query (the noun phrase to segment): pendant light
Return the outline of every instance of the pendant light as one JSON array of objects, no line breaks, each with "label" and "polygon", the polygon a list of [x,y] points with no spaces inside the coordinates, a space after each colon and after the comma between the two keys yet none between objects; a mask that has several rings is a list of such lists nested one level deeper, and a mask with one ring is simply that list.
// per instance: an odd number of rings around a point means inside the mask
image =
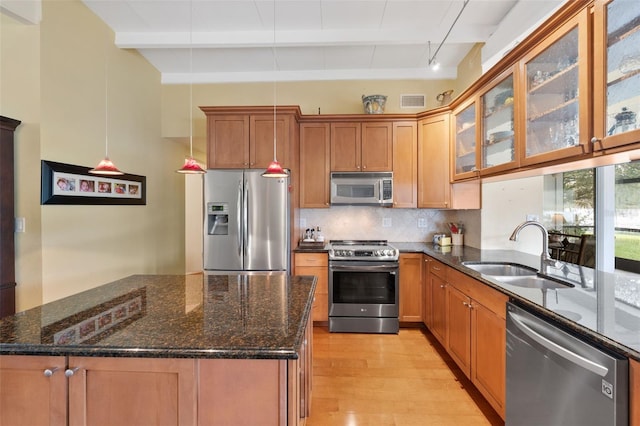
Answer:
[{"label": "pendant light", "polygon": [[277,150],[276,131],[277,128],[276,115],[277,104],[276,99],[276,28],[276,0],[274,0],[273,5],[273,103],[274,101],[273,110],[273,147],[274,155],[273,159],[268,166],[262,176],[266,178],[285,178],[289,176],[288,172],[281,166],[276,157]]},{"label": "pendant light", "polygon": [[97,166],[89,171],[90,173],[100,175],[123,175],[124,173],[119,170],[109,158],[108,153],[108,47],[108,43],[109,37],[105,43],[105,157],[99,162]]},{"label": "pendant light", "polygon": [[190,76],[189,89],[189,133],[190,155],[185,158],[185,162],[181,169],[176,170],[177,173],[186,174],[202,174],[206,173],[193,157],[193,107],[192,109],[193,101],[193,82],[192,37],[192,17],[193,13],[192,6],[192,2],[190,2],[190,30],[189,63]]}]

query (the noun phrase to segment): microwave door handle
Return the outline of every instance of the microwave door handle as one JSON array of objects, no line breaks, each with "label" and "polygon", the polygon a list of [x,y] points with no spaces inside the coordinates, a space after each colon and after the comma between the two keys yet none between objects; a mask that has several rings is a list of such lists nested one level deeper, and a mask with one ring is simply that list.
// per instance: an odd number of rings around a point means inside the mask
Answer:
[{"label": "microwave door handle", "polygon": [[521,316],[512,312],[508,313],[512,319],[514,324],[524,333],[530,338],[539,344],[544,347],[570,362],[590,371],[598,376],[605,377],[608,372],[607,368],[591,361],[577,354],[554,342],[536,332],[527,326],[523,321]]},{"label": "microwave door handle", "polygon": [[378,184],[378,191],[379,189],[378,197],[378,201],[379,203],[383,203],[384,201],[384,192],[383,179],[379,179]]}]

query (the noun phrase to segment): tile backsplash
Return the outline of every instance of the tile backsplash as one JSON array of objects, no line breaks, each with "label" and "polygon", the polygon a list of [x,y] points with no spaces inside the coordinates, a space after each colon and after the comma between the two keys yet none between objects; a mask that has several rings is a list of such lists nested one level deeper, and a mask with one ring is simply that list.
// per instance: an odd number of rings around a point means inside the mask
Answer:
[{"label": "tile backsplash", "polygon": [[[458,211],[423,209],[404,209],[351,206],[334,206],[328,209],[300,209],[300,221],[307,224],[301,228],[320,227],[326,240],[337,239],[377,239],[401,242],[431,242],[435,233],[449,233],[447,222],[463,223],[465,230],[465,245],[480,247],[480,210],[462,210]],[[423,219],[424,227],[418,227],[419,219]]]}]

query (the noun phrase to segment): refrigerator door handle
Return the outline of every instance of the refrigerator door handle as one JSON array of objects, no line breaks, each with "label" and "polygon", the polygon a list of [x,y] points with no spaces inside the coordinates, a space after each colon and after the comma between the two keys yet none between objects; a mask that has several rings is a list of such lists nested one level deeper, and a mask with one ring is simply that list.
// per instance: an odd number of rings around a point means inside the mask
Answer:
[{"label": "refrigerator door handle", "polygon": [[602,377],[606,376],[608,372],[607,368],[583,357],[573,352],[554,342],[539,334],[527,326],[525,324],[521,316],[512,312],[508,312],[514,324],[524,333],[530,338],[539,344],[560,356],[570,362],[588,370]]},{"label": "refrigerator door handle", "polygon": [[[238,257],[242,256],[242,231],[243,219],[241,216],[237,222],[237,241]],[[242,204],[242,179],[238,185],[237,208],[238,215],[243,215]]]},{"label": "refrigerator door handle", "polygon": [[244,249],[244,255],[246,256],[247,253],[249,253],[249,216],[249,184],[248,180],[245,180],[244,189],[244,198],[243,227]]}]

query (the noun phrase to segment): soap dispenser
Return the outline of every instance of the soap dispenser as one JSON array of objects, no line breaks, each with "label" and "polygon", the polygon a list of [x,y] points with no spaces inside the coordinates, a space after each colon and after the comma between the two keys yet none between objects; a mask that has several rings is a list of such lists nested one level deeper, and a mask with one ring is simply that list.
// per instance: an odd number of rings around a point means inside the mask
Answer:
[{"label": "soap dispenser", "polygon": [[320,227],[318,226],[317,225],[316,232],[316,241],[320,242],[324,242],[325,238],[321,231]]}]

